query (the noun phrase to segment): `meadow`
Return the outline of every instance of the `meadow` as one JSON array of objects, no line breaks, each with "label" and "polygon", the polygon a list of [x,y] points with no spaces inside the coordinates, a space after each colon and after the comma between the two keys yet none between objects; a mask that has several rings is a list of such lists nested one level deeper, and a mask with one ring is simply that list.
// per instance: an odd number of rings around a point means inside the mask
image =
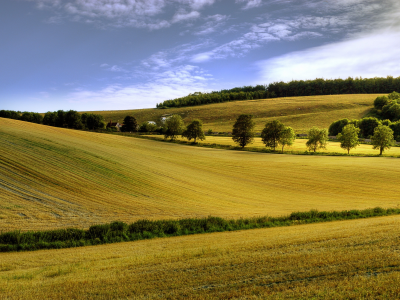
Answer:
[{"label": "meadow", "polygon": [[[206,139],[202,141],[198,141],[198,144],[203,144],[205,145],[210,144],[223,145],[235,147],[239,146],[233,141],[231,136],[206,136]],[[362,155],[369,156],[379,155],[379,150],[374,150],[371,144],[363,143],[350,151],[350,155]],[[301,138],[295,140],[292,146],[285,146],[282,153],[303,153],[308,150],[306,145],[307,139]],[[328,154],[331,153],[347,154],[347,150],[340,148],[340,142],[332,140],[327,142],[326,149],[320,149],[316,152]],[[257,150],[268,149],[262,141],[261,137],[255,137],[253,142],[245,147],[245,149],[253,149]],[[394,146],[385,151],[382,156],[394,157],[400,156],[400,146]],[[165,140],[163,135],[145,135],[145,137],[153,139]],[[281,153],[282,151],[281,145],[276,148],[276,153]],[[187,138],[178,137],[176,141],[187,141]]]},{"label": "meadow", "polygon": [[205,234],[69,249],[1,254],[0,267],[0,293],[4,299],[192,299],[286,299],[396,299],[400,291],[400,258],[399,254],[400,216],[387,217],[278,228],[260,229],[235,232]]},{"label": "meadow", "polygon": [[161,117],[176,114],[180,114],[186,124],[195,119],[199,119],[203,121],[205,130],[211,129],[216,132],[231,132],[234,121],[241,114],[252,114],[256,123],[256,131],[261,132],[266,122],[277,119],[284,123],[285,125],[293,127],[297,133],[304,133],[313,126],[317,126],[323,128],[328,128],[331,123],[339,119],[345,118],[352,119],[360,119],[368,114],[373,106],[373,102],[377,96],[382,96],[379,94],[358,94],[354,95],[338,95],[295,97],[278,98],[254,100],[238,101],[189,107],[162,109],[144,109],[112,111],[97,111],[92,113],[101,114],[108,123],[110,120],[122,122],[125,116],[132,115],[137,119],[139,124],[146,121],[151,121],[160,122]]},{"label": "meadow", "polygon": [[129,222],[141,219],[173,219],[214,216],[229,218],[288,215],[294,211],[364,209],[379,206],[385,208],[397,207],[400,203],[398,196],[398,180],[400,172],[400,160],[386,157],[337,157],[270,154],[202,148],[135,138],[51,127],[8,119],[0,119],[0,137],[2,145],[0,149],[1,168],[0,179],[0,224],[2,232],[15,229],[32,230],[72,227],[87,228],[91,225],[119,220]]}]

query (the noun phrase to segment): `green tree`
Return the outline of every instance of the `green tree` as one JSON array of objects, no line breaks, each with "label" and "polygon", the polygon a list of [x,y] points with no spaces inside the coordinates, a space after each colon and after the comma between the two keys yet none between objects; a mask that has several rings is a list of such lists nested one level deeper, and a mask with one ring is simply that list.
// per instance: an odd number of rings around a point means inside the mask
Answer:
[{"label": "green tree", "polygon": [[182,133],[182,137],[186,137],[189,141],[194,138],[194,142],[195,144],[197,139],[201,140],[205,140],[205,136],[203,130],[203,124],[201,120],[193,120],[192,123],[187,126],[186,130]]},{"label": "green tree", "polygon": [[83,125],[81,120],[81,116],[78,112],[73,110],[70,110],[65,113],[64,121],[67,127],[70,128],[78,129],[82,129]]},{"label": "green tree", "polygon": [[372,117],[367,117],[360,120],[358,126],[360,129],[360,135],[365,138],[368,138],[373,135],[374,131],[374,130],[377,126],[381,125],[381,121],[376,118]]},{"label": "green tree", "polygon": [[272,148],[275,152],[275,148],[279,146],[278,145],[282,136],[283,131],[285,127],[281,122],[277,120],[273,120],[273,121],[267,123],[262,131],[261,136],[263,142],[266,146]]},{"label": "green tree", "polygon": [[254,138],[254,131],[255,124],[253,120],[253,116],[248,114],[241,114],[237,119],[233,127],[232,134],[232,138],[235,143],[237,143],[243,148],[247,145],[253,142]]},{"label": "green tree", "polygon": [[374,105],[375,109],[380,110],[382,110],[383,106],[387,105],[389,102],[389,98],[386,96],[379,96],[381,97],[377,97],[374,101]]},{"label": "green tree", "polygon": [[282,132],[279,142],[281,144],[282,148],[282,153],[285,146],[289,146],[293,145],[294,141],[295,141],[296,137],[294,130],[290,127],[285,127]]},{"label": "green tree", "polygon": [[141,132],[155,132],[157,129],[157,125],[153,123],[148,122],[150,121],[146,121],[144,122],[140,125],[139,130]]},{"label": "green tree", "polygon": [[131,116],[126,116],[123,123],[122,130],[126,132],[137,132],[137,121],[135,117]]},{"label": "green tree", "polygon": [[172,140],[174,140],[185,130],[183,121],[180,115],[172,115],[172,116],[168,118],[165,122],[165,131],[164,135],[165,139],[170,138],[172,142]]},{"label": "green tree", "polygon": [[57,120],[58,115],[57,112],[50,112],[50,111],[46,113],[43,119],[43,124],[46,125],[52,126],[56,126]]},{"label": "green tree", "polygon": [[328,137],[328,133],[326,129],[320,129],[316,127],[312,127],[308,132],[308,140],[306,143],[306,145],[309,151],[317,152],[316,151],[316,150],[321,149],[326,149],[327,139]]},{"label": "green tree", "polygon": [[373,149],[379,149],[380,151],[380,155],[382,155],[383,151],[387,149],[390,149],[394,142],[393,131],[388,126],[382,125],[380,125],[374,129],[374,133],[372,137],[371,138],[371,142],[373,146]]},{"label": "green tree", "polygon": [[355,127],[353,124],[348,124],[343,128],[342,132],[337,135],[337,140],[341,142],[340,147],[347,150],[349,155],[349,151],[353,148],[356,148],[359,144],[359,140],[358,136],[360,129]]}]

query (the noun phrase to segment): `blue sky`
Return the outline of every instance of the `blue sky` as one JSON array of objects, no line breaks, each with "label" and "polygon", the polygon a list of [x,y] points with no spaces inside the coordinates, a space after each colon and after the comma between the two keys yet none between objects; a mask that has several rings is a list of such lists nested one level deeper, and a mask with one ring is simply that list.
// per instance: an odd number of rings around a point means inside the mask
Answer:
[{"label": "blue sky", "polygon": [[90,110],[110,110],[154,107],[157,103],[198,91],[211,91],[246,85],[265,84],[276,81],[298,79],[392,76],[400,76],[400,1],[395,0],[197,0],[0,0],[0,109],[22,110],[43,112],[61,109]]}]

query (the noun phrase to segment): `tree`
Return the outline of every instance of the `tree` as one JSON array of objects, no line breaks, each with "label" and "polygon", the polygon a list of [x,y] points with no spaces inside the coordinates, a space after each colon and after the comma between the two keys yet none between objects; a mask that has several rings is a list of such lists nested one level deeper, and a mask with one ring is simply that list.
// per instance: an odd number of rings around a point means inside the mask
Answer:
[{"label": "tree", "polygon": [[327,130],[325,129],[320,129],[316,127],[312,127],[308,132],[308,140],[306,143],[307,148],[311,151],[316,152],[316,150],[321,149],[326,149],[326,145],[328,136]]},{"label": "tree", "polygon": [[131,116],[126,116],[124,119],[124,123],[122,127],[122,130],[126,132],[137,132],[137,121],[135,117]]},{"label": "tree", "polygon": [[243,148],[248,144],[252,143],[254,139],[254,132],[253,132],[255,125],[252,115],[245,114],[241,114],[237,119],[233,127],[232,134],[232,138],[235,143],[237,143]]},{"label": "tree", "polygon": [[383,151],[387,149],[390,149],[394,142],[393,131],[388,126],[382,125],[380,125],[374,129],[374,133],[372,137],[371,138],[371,142],[373,146],[373,149],[379,149],[380,151],[380,155],[382,155]]},{"label": "tree", "polygon": [[70,128],[78,129],[82,129],[83,125],[81,120],[81,116],[78,112],[73,110],[69,110],[69,111],[65,113],[64,121],[67,127]]},{"label": "tree", "polygon": [[139,130],[141,132],[155,132],[157,129],[157,125],[152,122],[146,121],[144,122],[140,125]]},{"label": "tree", "polygon": [[328,131],[330,136],[337,136],[347,124],[349,124],[350,121],[346,118],[344,119],[343,119],[333,122],[330,126]]},{"label": "tree", "polygon": [[291,146],[296,138],[296,136],[294,130],[290,127],[285,127],[282,132],[281,137],[279,141],[282,147],[282,154],[283,152],[284,146]]},{"label": "tree", "polygon": [[360,129],[355,127],[353,124],[348,124],[343,128],[342,132],[337,135],[337,139],[341,142],[340,147],[347,150],[349,155],[349,152],[352,148],[356,148],[359,144],[358,134],[359,134]]},{"label": "tree", "polygon": [[188,125],[186,130],[182,133],[182,137],[186,137],[189,141],[194,138],[194,142],[195,144],[197,139],[204,140],[205,138],[205,136],[203,130],[203,125],[201,120],[193,120],[191,124]]},{"label": "tree", "polygon": [[362,119],[361,119],[358,125],[360,126],[358,126],[360,129],[360,135],[364,137],[365,138],[369,138],[374,133],[374,129],[381,124],[380,120],[376,119],[378,118],[371,117],[367,117]]},{"label": "tree", "polygon": [[386,96],[380,96],[382,97],[377,97],[374,101],[374,105],[375,109],[380,110],[382,110],[383,106],[387,105],[389,102],[389,98]]},{"label": "tree", "polygon": [[266,146],[272,148],[274,152],[276,147],[277,147],[282,136],[283,131],[285,127],[281,122],[277,120],[273,120],[273,121],[267,123],[262,131],[261,136],[263,142]]},{"label": "tree", "polygon": [[58,115],[57,112],[50,112],[50,111],[46,113],[43,119],[43,124],[46,125],[52,126],[56,126],[57,120]]},{"label": "tree", "polygon": [[172,115],[172,116],[168,118],[165,122],[165,129],[164,138],[166,139],[170,137],[171,141],[176,139],[184,130],[184,124],[182,119],[180,115]]}]

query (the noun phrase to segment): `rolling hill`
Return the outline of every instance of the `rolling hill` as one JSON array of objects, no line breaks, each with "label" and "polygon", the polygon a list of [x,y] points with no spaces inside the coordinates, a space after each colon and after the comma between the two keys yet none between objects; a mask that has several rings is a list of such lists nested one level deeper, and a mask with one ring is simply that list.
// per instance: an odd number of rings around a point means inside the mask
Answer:
[{"label": "rolling hill", "polygon": [[371,108],[373,108],[373,100],[381,94],[363,94],[353,95],[339,95],[296,97],[278,98],[255,100],[238,101],[204,105],[199,106],[164,109],[148,109],[113,111],[97,111],[93,113],[102,114],[108,123],[110,120],[122,122],[125,116],[130,115],[135,116],[139,123],[146,121],[152,121],[159,122],[161,117],[173,114],[180,114],[186,123],[194,119],[200,119],[203,121],[205,130],[211,129],[217,132],[230,132],[237,116],[243,113],[250,114],[254,116],[256,124],[256,131],[261,131],[267,121],[278,119],[288,126],[292,127],[299,133],[305,132],[313,126],[318,126],[322,128],[328,128],[332,122],[342,118],[359,119],[367,115]]},{"label": "rolling hill", "polygon": [[391,158],[299,156],[268,154],[201,148],[134,138],[65,129],[0,118],[0,192],[0,227],[4,230],[20,229],[24,230],[47,229],[61,227],[87,227],[92,224],[120,220],[131,222],[138,219],[158,219],[208,216],[209,215],[234,218],[265,215],[274,216],[313,209],[326,210],[361,209],[378,206],[393,207],[400,204],[398,196],[398,180],[400,173],[400,160]]}]

